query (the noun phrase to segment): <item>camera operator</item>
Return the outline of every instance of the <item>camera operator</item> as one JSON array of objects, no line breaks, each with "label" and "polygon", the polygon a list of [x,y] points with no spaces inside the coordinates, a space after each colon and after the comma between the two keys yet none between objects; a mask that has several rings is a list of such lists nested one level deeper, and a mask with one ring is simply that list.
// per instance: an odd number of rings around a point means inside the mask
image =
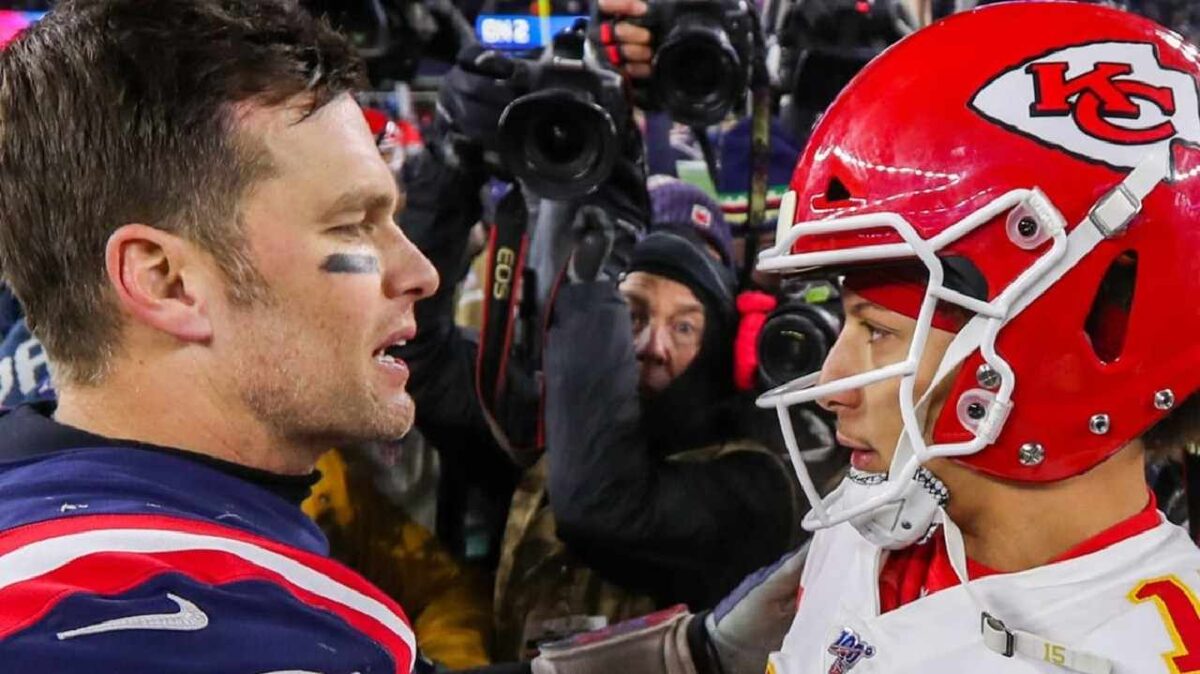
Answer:
[{"label": "camera operator", "polygon": [[479,156],[449,163],[440,149],[450,142],[444,119],[454,119],[456,136],[482,143],[484,134],[494,134],[498,116],[512,95],[486,78],[470,75],[454,67],[445,78],[437,128],[427,142],[429,150],[403,166],[407,204],[399,222],[416,246],[426,254],[444,280],[434,295],[414,307],[418,331],[405,348],[403,357],[410,367],[410,390],[417,404],[415,425],[439,453],[441,474],[438,500],[437,529],[439,537],[459,556],[469,556],[464,521],[469,502],[482,523],[483,540],[477,542],[489,566],[494,566],[508,506],[520,471],[494,439],[473,388],[478,336],[454,325],[455,290],[469,268],[468,242],[471,228],[479,221],[482,209],[479,194],[488,178]]},{"label": "camera operator", "polygon": [[[642,228],[648,212],[639,138],[631,132],[611,177],[586,199],[576,234],[584,242],[601,239],[600,255],[576,255],[554,303],[545,342],[545,453],[524,476],[510,515],[497,586],[500,657],[519,655],[542,638],[632,616],[652,606],[684,601],[698,608],[712,605],[749,572],[779,555],[790,545],[798,517],[787,467],[763,448],[740,442],[739,416],[730,374],[734,321],[732,272],[707,254],[692,233],[655,233],[637,247],[624,289],[644,323],[637,354],[630,307],[616,287],[636,230]],[[432,151],[409,167],[409,206],[404,219],[405,229],[448,279],[439,295],[418,305],[419,335],[406,346],[420,428],[437,446],[459,453],[445,463],[493,463],[499,452],[474,392],[475,341],[451,323],[451,284],[464,270],[467,233],[481,210],[474,197],[488,173],[480,162],[501,111],[512,97],[496,81],[454,69],[446,79],[439,102],[444,132],[431,139]],[[683,319],[662,312],[670,301],[691,312]],[[689,342],[690,355],[675,352],[671,339]],[[515,403],[535,411],[537,400]]]},{"label": "camera operator", "polygon": [[[699,237],[677,228],[653,231],[635,248],[629,270],[618,289],[607,280],[575,283],[561,291],[547,339],[546,362],[548,498],[558,524],[557,533],[578,559],[626,587],[641,589],[665,603],[683,601],[695,608],[710,607],[752,570],[770,561],[792,546],[799,519],[786,465],[760,445],[745,441],[747,404],[734,393],[731,372],[734,318],[732,273],[709,255]],[[655,212],[670,210],[656,201]]]},{"label": "camera operator", "polygon": [[546,453],[521,482],[510,518],[497,592],[498,644],[520,655],[547,639],[643,612],[649,608],[683,602],[698,609],[712,606],[749,572],[775,558],[793,544],[799,517],[787,465],[760,445],[744,441],[742,407],[730,384],[733,274],[710,256],[699,237],[677,230],[652,232],[634,248],[628,273],[618,288],[613,279],[573,277],[559,292],[547,336],[545,375]]},{"label": "camera operator", "polygon": [[[479,335],[454,324],[455,285],[464,277],[471,262],[468,247],[469,233],[484,212],[480,194],[493,169],[483,155],[494,147],[500,115],[515,96],[503,83],[454,67],[445,77],[439,99],[435,132],[429,140],[430,151],[405,166],[408,205],[400,224],[446,280],[435,295],[417,306],[418,335],[406,345],[404,357],[410,368],[413,394],[418,406],[416,425],[441,453],[443,474],[438,531],[457,551],[467,549],[462,520],[468,499],[484,524],[488,562],[495,564],[512,495],[521,468],[531,465],[539,456],[524,449],[525,438],[511,429],[532,427],[538,415],[540,391],[532,376],[532,365],[512,360],[506,370],[507,388],[501,417],[495,424],[486,417],[475,388]],[[620,220],[631,223],[629,230],[640,228],[647,205],[636,135],[622,140],[630,150],[617,160],[607,182],[586,198]]]}]

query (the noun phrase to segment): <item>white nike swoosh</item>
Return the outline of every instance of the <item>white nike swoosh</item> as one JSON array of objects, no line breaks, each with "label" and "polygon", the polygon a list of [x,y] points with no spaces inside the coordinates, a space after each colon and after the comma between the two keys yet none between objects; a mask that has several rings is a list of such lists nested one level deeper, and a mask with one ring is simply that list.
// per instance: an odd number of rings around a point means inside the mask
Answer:
[{"label": "white nike swoosh", "polygon": [[200,608],[193,603],[176,595],[168,593],[167,597],[181,609],[175,613],[139,615],[109,620],[92,625],[57,633],[57,639],[62,640],[88,635],[125,630],[197,631],[206,628],[209,623],[209,618]]}]

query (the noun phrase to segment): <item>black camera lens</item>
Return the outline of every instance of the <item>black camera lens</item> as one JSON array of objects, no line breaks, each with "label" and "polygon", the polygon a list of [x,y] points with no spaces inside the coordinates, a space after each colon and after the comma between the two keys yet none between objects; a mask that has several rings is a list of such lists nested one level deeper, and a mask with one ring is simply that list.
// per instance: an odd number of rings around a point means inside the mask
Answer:
[{"label": "black camera lens", "polygon": [[759,376],[766,388],[772,388],[817,371],[821,368],[840,331],[840,317],[826,306],[796,302],[785,304],[770,315],[764,324],[758,342]]},{"label": "black camera lens", "polygon": [[569,199],[591,192],[608,176],[616,157],[618,142],[615,122],[604,108],[566,89],[551,89],[523,96],[509,105],[501,116],[499,135],[505,165],[533,192],[547,199]]},{"label": "black camera lens", "polygon": [[531,123],[531,136],[528,141],[533,145],[528,149],[527,156],[532,162],[543,165],[561,167],[570,167],[576,165],[584,167],[589,163],[596,150],[580,120],[566,117],[560,114],[551,113]]},{"label": "black camera lens", "polygon": [[313,14],[327,17],[330,23],[347,37],[363,59],[379,58],[386,54],[390,46],[389,18],[380,0],[357,0],[349,3],[344,0],[305,0],[304,5]]},{"label": "black camera lens", "polygon": [[723,78],[735,64],[731,63],[725,54],[713,44],[702,42],[681,44],[667,68],[673,72],[675,84],[683,96],[695,100],[704,100],[721,94]]},{"label": "black camera lens", "polygon": [[702,15],[685,16],[681,24],[670,31],[656,52],[653,63],[654,87],[668,113],[677,121],[692,126],[707,126],[721,122],[740,101],[745,94],[747,83],[746,65],[731,41],[725,28],[718,19]]}]

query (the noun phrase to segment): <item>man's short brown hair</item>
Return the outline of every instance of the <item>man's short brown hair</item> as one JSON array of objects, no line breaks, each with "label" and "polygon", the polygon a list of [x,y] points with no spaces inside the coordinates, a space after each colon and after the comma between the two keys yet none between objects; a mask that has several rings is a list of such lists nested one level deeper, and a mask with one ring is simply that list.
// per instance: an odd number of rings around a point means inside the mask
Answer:
[{"label": "man's short brown hair", "polygon": [[0,267],[7,282],[23,304],[30,327],[45,346],[58,380],[88,383],[100,380],[119,340],[120,323],[105,271],[104,252],[109,236],[124,223],[143,223],[184,236],[212,254],[228,278],[234,300],[250,301],[262,284],[247,253],[236,209],[243,194],[270,166],[263,149],[236,133],[235,106],[242,103],[277,105],[304,94],[312,111],[359,84],[362,68],[347,40],[288,0],[67,0],[0,52]]}]

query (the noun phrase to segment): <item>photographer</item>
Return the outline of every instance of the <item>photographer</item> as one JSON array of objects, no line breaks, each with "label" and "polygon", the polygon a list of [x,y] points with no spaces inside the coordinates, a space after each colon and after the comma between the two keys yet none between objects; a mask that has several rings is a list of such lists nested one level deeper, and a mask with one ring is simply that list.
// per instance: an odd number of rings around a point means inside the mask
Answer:
[{"label": "photographer", "polygon": [[[473,387],[478,335],[454,325],[455,289],[466,274],[470,261],[467,249],[472,227],[478,222],[482,210],[479,195],[487,177],[478,163],[449,166],[439,151],[445,140],[436,136],[428,141],[429,151],[404,164],[404,177],[407,205],[400,217],[400,226],[433,263],[444,280],[435,294],[415,307],[418,334],[405,345],[403,357],[410,369],[410,389],[417,405],[416,426],[439,453],[441,470],[437,515],[437,533],[456,555],[470,556],[464,522],[469,503],[482,524],[482,554],[488,566],[494,566],[508,506],[520,470],[493,438]],[[478,125],[494,132],[496,118],[509,96],[484,78],[470,76],[456,68],[447,75],[446,91],[459,81],[461,92],[473,92],[480,98],[465,110],[486,119]],[[464,114],[456,115],[461,129],[470,129],[471,120]]]},{"label": "photographer", "polygon": [[[759,445],[746,441],[747,402],[734,394],[731,375],[733,321],[733,275],[706,252],[698,238],[677,230],[654,231],[635,248],[629,271],[617,289],[604,281],[576,284],[562,290],[547,340],[547,433],[550,503],[558,523],[558,535],[582,561],[626,587],[644,589],[664,603],[682,601],[695,608],[710,607],[750,571],[774,559],[793,544],[799,518],[785,464]],[[669,210],[656,201],[655,212]]]},{"label": "photographer", "polygon": [[[468,543],[463,521],[469,501],[473,517],[482,520],[482,540],[471,544],[487,549],[486,560],[494,566],[519,469],[531,465],[539,456],[526,447],[531,441],[518,429],[532,428],[538,414],[540,391],[533,377],[533,365],[513,357],[505,369],[507,386],[501,418],[490,420],[480,404],[475,382],[480,335],[454,324],[455,286],[464,278],[473,256],[468,251],[470,232],[484,212],[480,194],[494,169],[483,156],[495,146],[499,116],[515,95],[503,83],[456,67],[447,74],[440,94],[435,132],[429,141],[430,151],[405,166],[405,182],[409,200],[400,225],[447,280],[433,297],[417,306],[418,335],[406,345],[403,357],[410,367],[413,395],[418,404],[417,425],[441,454],[443,475],[439,511],[438,533],[456,549],[465,553]],[[621,139],[627,150],[617,161],[606,182],[585,199],[628,224],[628,231],[639,229],[647,206],[637,135]],[[620,247],[627,250],[633,239]]]},{"label": "photographer", "polygon": [[682,602],[698,609],[710,607],[750,571],[772,560],[793,544],[799,518],[787,465],[759,445],[745,441],[743,402],[733,394],[731,381],[732,275],[706,252],[699,238],[677,231],[653,232],[634,248],[630,270],[618,289],[612,280],[575,278],[559,291],[546,341],[546,454],[523,479],[510,518],[497,594],[500,621],[497,637],[500,647],[520,645],[518,655],[548,638],[633,615],[648,608]]},{"label": "photographer", "polygon": [[[547,637],[629,617],[656,605],[687,602],[698,608],[711,606],[750,571],[780,555],[792,541],[798,516],[785,464],[759,446],[735,442],[744,435],[730,373],[734,322],[732,273],[705,252],[693,233],[655,234],[634,249],[632,269],[623,287],[643,325],[636,354],[631,310],[615,283],[630,256],[631,232],[648,218],[639,137],[631,132],[621,139],[625,149],[608,180],[583,201],[593,207],[575,220],[577,242],[599,233],[604,240],[599,258],[576,255],[553,304],[545,341],[545,452],[524,475],[511,511],[496,585],[500,657],[518,656]],[[462,276],[468,231],[481,210],[473,198],[488,172],[479,164],[497,119],[510,98],[494,80],[454,69],[448,77],[439,98],[444,133],[432,139],[432,152],[411,167],[406,231],[452,282]],[[406,349],[422,429],[438,447],[459,452],[458,462],[492,462],[500,453],[473,391],[475,340],[451,324],[449,290],[418,306],[421,331]],[[690,341],[690,355],[676,352],[667,340]],[[452,431],[462,440],[456,444],[434,437]],[[686,325],[670,313],[689,308]]]}]

